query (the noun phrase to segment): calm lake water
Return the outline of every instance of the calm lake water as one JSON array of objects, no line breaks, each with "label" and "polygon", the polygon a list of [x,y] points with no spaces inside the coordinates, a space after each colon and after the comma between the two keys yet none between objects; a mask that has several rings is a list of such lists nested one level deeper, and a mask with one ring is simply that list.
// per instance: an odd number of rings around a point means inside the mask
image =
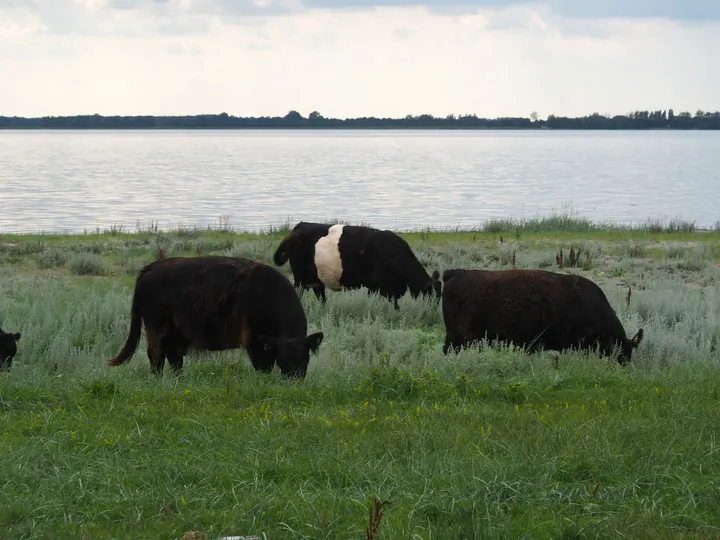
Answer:
[{"label": "calm lake water", "polygon": [[339,219],[393,229],[478,225],[491,218],[530,217],[568,210],[597,221],[638,222],[651,218],[681,218],[695,221],[700,226],[711,226],[720,219],[720,132],[553,132],[337,131],[68,131],[0,131],[0,232],[77,231],[120,224],[129,229],[155,221],[162,227],[215,224],[226,215],[234,228],[255,229],[287,221]]}]

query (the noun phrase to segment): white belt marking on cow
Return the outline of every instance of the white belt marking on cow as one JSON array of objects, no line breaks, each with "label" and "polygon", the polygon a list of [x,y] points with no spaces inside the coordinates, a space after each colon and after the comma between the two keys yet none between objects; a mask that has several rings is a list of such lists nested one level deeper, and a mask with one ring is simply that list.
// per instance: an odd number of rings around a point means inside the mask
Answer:
[{"label": "white belt marking on cow", "polygon": [[341,290],[340,280],[343,272],[339,249],[339,240],[342,235],[344,226],[338,224],[330,227],[327,235],[319,239],[315,245],[314,261],[317,269],[318,277],[328,289],[335,291]]}]

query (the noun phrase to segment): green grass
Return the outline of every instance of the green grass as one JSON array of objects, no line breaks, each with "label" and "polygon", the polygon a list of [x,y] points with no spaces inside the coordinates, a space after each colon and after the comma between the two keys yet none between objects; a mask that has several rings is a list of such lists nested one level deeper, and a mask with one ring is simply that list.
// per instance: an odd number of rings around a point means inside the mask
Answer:
[{"label": "green grass", "polygon": [[[269,261],[286,227],[254,234],[215,229],[111,231],[80,235],[0,235],[0,327],[24,334],[11,373],[0,374],[0,538],[182,538],[187,531],[204,531],[208,538],[253,534],[268,538],[364,538],[373,499],[388,500],[376,538],[719,538],[720,456],[717,428],[720,423],[720,237],[717,231],[626,229],[547,221],[544,226],[495,226],[475,231],[421,231],[404,234],[429,270],[455,267],[535,268],[582,273],[600,284],[631,335],[645,327],[645,339],[627,368],[592,354],[543,352],[531,355],[486,344],[450,357],[442,356],[443,326],[438,305],[403,297],[398,312],[386,301],[363,292],[329,293],[326,307],[309,294],[302,296],[312,331],[323,330],[327,336],[302,383],[254,373],[243,350],[189,356],[183,377],[151,377],[143,342],[130,364],[110,369],[102,361],[116,354],[128,333],[131,290],[139,267],[159,256],[228,253]],[[570,248],[583,254],[576,265],[559,269],[555,258],[562,247],[566,262]]]}]

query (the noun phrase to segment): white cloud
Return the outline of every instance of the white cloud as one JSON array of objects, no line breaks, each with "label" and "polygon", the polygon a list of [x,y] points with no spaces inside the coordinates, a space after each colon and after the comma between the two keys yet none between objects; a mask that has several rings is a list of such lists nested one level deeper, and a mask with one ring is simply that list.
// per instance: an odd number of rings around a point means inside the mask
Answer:
[{"label": "white cloud", "polygon": [[486,9],[439,14],[420,7],[393,7],[359,10],[304,10],[296,0],[235,1],[225,0],[35,0],[34,4],[0,0],[0,72],[12,74],[0,86],[0,115],[100,114],[186,114],[220,112],[242,115],[284,115],[289,109],[340,116],[470,113],[486,116],[549,114],[623,113],[637,108],[720,109],[720,76],[707,67],[714,64],[714,51],[720,50],[720,27],[712,21],[704,24],[650,18],[566,18],[551,4],[515,5],[507,9]]}]

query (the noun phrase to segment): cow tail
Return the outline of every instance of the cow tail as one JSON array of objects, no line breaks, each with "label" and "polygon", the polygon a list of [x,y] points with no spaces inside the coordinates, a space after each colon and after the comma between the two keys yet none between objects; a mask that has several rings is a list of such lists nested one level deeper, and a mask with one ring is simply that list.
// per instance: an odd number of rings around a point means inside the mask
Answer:
[{"label": "cow tail", "polygon": [[289,257],[289,253],[290,243],[292,239],[292,234],[290,234],[282,241],[275,252],[273,257],[274,263],[278,266],[282,266],[288,261]]},{"label": "cow tail", "polygon": [[139,312],[139,308],[137,298],[137,294],[134,294],[131,310],[131,323],[129,333],[126,341],[123,347],[116,357],[106,361],[107,366],[117,366],[123,364],[132,357],[136,350],[140,339],[142,319]]}]

